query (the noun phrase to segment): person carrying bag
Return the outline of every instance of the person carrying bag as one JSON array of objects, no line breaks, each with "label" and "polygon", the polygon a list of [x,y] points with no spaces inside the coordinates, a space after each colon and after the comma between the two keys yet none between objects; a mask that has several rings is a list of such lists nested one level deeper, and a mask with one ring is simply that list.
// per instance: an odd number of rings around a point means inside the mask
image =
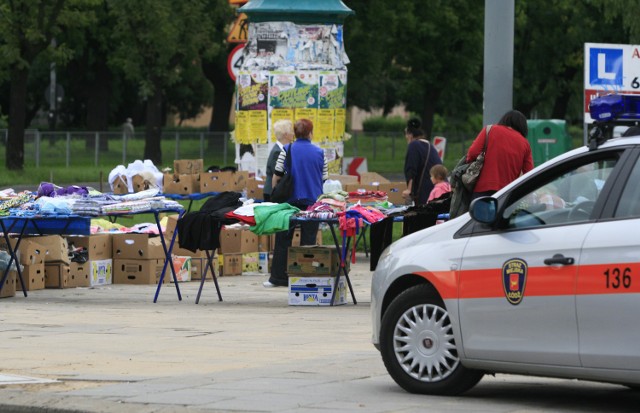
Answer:
[{"label": "person carrying bag", "polygon": [[285,161],[286,171],[284,175],[279,179],[275,187],[272,189],[271,198],[270,197],[271,202],[281,203],[286,202],[290,199],[293,193],[294,185],[294,180],[292,172],[291,174],[292,156],[292,144],[289,145],[289,150],[285,151],[286,155]]}]

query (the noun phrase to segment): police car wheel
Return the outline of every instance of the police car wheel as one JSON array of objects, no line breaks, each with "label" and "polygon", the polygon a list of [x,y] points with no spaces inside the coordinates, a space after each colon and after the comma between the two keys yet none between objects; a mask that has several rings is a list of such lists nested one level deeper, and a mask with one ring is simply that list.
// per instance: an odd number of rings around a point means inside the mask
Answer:
[{"label": "police car wheel", "polygon": [[483,376],[482,372],[470,370],[461,365],[450,319],[447,310],[439,297],[434,297],[434,289],[428,285],[419,285],[406,290],[393,300],[383,317],[380,332],[380,344],[383,361],[390,375],[402,388],[411,393],[449,395],[454,395],[462,393],[474,386]]}]

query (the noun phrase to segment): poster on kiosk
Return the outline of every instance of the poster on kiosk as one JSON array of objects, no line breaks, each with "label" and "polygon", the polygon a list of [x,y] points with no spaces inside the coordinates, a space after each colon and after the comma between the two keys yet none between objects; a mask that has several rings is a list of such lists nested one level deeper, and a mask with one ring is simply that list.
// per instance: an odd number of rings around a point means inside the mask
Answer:
[{"label": "poster on kiosk", "polygon": [[[288,119],[294,122],[298,119],[309,118],[314,124],[314,144],[324,149],[329,165],[329,173],[340,173],[345,133],[347,72],[346,65],[349,61],[344,50],[342,25],[330,24],[301,25],[290,22],[262,22],[249,24],[248,41],[243,51],[242,66],[236,79],[236,125],[234,136],[236,146],[237,162],[241,168],[253,172],[258,176],[264,175],[269,152],[276,139],[273,130],[273,124],[280,119]],[[250,145],[254,152],[250,156],[240,153],[240,144]],[[245,162],[252,157],[252,162]]]}]

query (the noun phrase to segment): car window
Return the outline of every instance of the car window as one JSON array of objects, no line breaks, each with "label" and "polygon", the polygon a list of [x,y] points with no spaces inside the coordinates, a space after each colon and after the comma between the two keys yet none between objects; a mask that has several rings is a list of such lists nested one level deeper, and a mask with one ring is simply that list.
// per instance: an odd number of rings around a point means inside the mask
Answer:
[{"label": "car window", "polygon": [[617,162],[617,156],[604,159],[600,159],[580,164],[568,170],[564,169],[546,179],[540,184],[535,186],[524,195],[511,202],[504,210],[503,217],[507,222],[507,228],[523,228],[550,225],[559,225],[589,220],[592,210],[599,195]]},{"label": "car window", "polygon": [[640,177],[640,160],[637,160],[629,177],[621,195],[620,200],[614,214],[614,218],[627,218],[640,217],[640,185],[638,185]]}]

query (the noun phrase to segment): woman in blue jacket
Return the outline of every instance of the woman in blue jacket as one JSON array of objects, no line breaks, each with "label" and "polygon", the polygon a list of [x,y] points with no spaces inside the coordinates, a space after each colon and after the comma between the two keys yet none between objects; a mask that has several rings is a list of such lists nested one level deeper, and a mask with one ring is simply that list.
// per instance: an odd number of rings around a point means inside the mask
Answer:
[{"label": "woman in blue jacket", "polygon": [[[299,119],[294,126],[296,141],[288,145],[281,151],[277,161],[273,178],[274,188],[285,172],[286,158],[290,156],[290,170],[286,170],[293,177],[294,185],[292,197],[286,202],[304,211],[309,206],[314,204],[323,191],[323,183],[328,177],[327,163],[322,149],[312,143],[313,133],[313,123],[308,119]],[[287,263],[287,253],[292,241],[294,226],[287,231],[276,233],[273,259],[270,279],[262,284],[266,287],[288,286],[288,280],[286,271]],[[306,222],[301,224],[301,245],[311,245],[315,244],[319,224],[315,222]]]}]

